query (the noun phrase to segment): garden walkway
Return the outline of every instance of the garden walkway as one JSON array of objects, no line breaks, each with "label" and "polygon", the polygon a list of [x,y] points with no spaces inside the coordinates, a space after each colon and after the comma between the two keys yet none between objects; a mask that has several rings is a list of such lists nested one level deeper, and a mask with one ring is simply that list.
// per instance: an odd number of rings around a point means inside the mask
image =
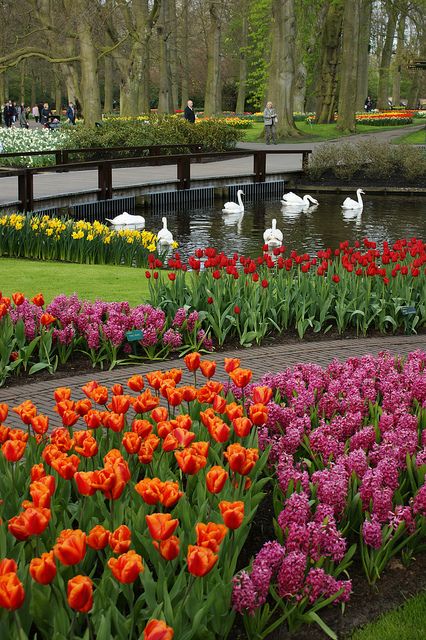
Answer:
[{"label": "garden walkway", "polygon": [[[223,368],[224,357],[239,357],[243,368],[251,368],[254,374],[253,381],[257,381],[263,374],[279,372],[299,362],[311,362],[325,367],[335,358],[342,361],[348,358],[360,356],[369,353],[375,355],[387,349],[392,355],[405,355],[417,349],[426,350],[426,334],[405,336],[387,336],[371,338],[355,338],[345,339],[295,342],[291,344],[279,344],[236,351],[232,350],[206,355],[205,359],[215,359],[218,364],[215,379],[224,381],[228,379]],[[188,373],[181,358],[160,362],[156,361],[125,368],[119,367],[111,371],[99,372],[98,370],[88,373],[56,379],[50,379],[37,382],[36,378],[29,384],[0,389],[0,403],[8,403],[11,408],[26,399],[31,399],[38,408],[39,412],[50,416],[52,426],[60,426],[59,416],[51,410],[54,404],[53,391],[58,386],[70,387],[72,391],[72,398],[76,400],[84,397],[81,387],[90,380],[97,380],[99,384],[110,386],[116,383],[124,383],[131,375],[142,374],[159,369],[163,370],[175,367],[184,369],[183,381],[188,383],[193,382],[192,374]],[[6,424],[10,426],[23,426],[18,417],[11,409]]]},{"label": "garden walkway", "polygon": [[[97,171],[72,171],[65,173],[39,173],[34,182],[34,196],[37,199],[97,190]],[[132,186],[163,185],[172,189],[176,179],[176,166],[143,167],[132,167],[113,169],[114,189],[127,188]],[[248,157],[200,164],[194,164],[191,168],[191,175],[192,179],[229,178],[251,175],[253,171],[253,157]],[[282,173],[301,170],[301,155],[291,156],[274,155],[267,159],[267,174]],[[417,126],[411,126],[395,130],[379,131],[373,134],[360,134],[339,139],[329,142],[352,142],[367,138],[385,142],[422,128],[424,124]],[[0,207],[8,203],[14,203],[17,199],[17,177],[6,177],[0,179]],[[319,142],[310,144],[277,144],[273,149],[285,151],[295,149],[302,151],[305,148],[314,148],[325,143]],[[237,144],[238,149],[272,149],[265,144],[251,142]]]}]

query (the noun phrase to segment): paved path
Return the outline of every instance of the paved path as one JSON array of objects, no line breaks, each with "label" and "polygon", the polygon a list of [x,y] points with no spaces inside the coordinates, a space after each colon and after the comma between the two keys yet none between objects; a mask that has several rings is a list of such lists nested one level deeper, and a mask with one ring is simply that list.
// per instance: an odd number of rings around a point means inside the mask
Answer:
[{"label": "paved path", "polygon": [[[386,350],[393,354],[405,355],[414,350],[426,350],[426,334],[421,335],[331,340],[312,342],[298,342],[291,344],[268,346],[236,351],[235,350],[206,355],[206,359],[215,359],[218,363],[216,378],[223,381],[227,379],[223,366],[224,357],[241,357],[241,366],[253,369],[255,381],[263,375],[270,372],[279,372],[299,362],[313,362],[325,367],[335,358],[341,360],[370,353],[376,355],[380,352]],[[72,398],[76,400],[84,397],[81,387],[90,380],[97,380],[99,384],[110,386],[115,383],[124,383],[134,373],[145,373],[159,369],[182,368],[185,372],[182,380],[192,383],[192,377],[186,371],[183,361],[176,359],[163,362],[152,362],[132,367],[119,367],[110,372],[93,371],[92,373],[54,380],[54,379],[0,389],[0,403],[8,403],[11,408],[28,398],[34,402],[41,413],[49,415],[52,426],[59,426],[60,422],[57,415],[52,409],[54,403],[53,392],[56,387],[63,386],[72,388]],[[11,409],[5,424],[17,427],[23,425],[17,416]]]},{"label": "paved path", "polygon": [[[74,171],[65,173],[42,173],[34,176],[34,195],[35,199],[75,193],[82,193],[97,189],[97,171]],[[113,170],[113,184],[115,189],[132,186],[169,184],[170,189],[176,180],[176,165],[171,166],[118,168]],[[246,176],[253,174],[253,161],[251,157],[200,164],[192,164],[191,169],[191,178],[196,179],[220,178]],[[301,155],[294,155],[288,156],[274,155],[267,159],[267,174],[297,171],[301,169]],[[407,131],[411,132],[421,129],[423,125],[416,127],[399,128],[394,131],[378,131],[373,134],[362,134],[339,139],[329,142],[347,142],[358,141],[362,139],[375,139],[381,141],[389,141],[402,135]],[[238,149],[270,149],[286,151],[295,149],[301,151],[307,148],[315,148],[326,143],[279,144],[272,147],[261,143],[238,143]],[[0,205],[17,202],[17,177],[0,178]]]}]

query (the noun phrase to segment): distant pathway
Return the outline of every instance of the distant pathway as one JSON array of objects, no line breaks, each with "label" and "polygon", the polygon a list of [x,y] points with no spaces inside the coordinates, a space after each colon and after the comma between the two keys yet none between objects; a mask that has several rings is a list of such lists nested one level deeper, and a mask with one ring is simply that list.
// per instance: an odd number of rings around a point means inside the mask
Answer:
[{"label": "distant pathway", "polygon": [[[335,358],[342,360],[352,357],[356,357],[369,353],[375,355],[387,349],[393,355],[405,355],[414,350],[426,350],[426,334],[405,336],[388,336],[369,338],[311,341],[306,341],[247,349],[233,350],[205,355],[205,359],[215,359],[218,364],[216,378],[225,382],[227,376],[223,368],[224,357],[237,357],[241,359],[241,366],[252,369],[256,380],[266,373],[283,371],[288,367],[301,362],[311,362],[325,367]],[[0,403],[9,403],[10,409],[6,424],[10,426],[23,426],[18,417],[11,409],[26,399],[31,399],[36,405],[40,413],[49,415],[52,426],[59,426],[60,422],[57,414],[52,411],[54,403],[53,392],[56,387],[63,386],[72,388],[72,399],[84,398],[81,387],[90,380],[97,380],[99,384],[110,386],[116,383],[124,383],[133,374],[142,374],[159,369],[163,370],[175,367],[184,369],[183,382],[192,383],[192,377],[188,373],[181,358],[162,362],[157,361],[130,367],[119,367],[111,371],[101,372],[97,370],[87,374],[37,382],[34,376],[34,382],[8,388],[0,388]]]}]

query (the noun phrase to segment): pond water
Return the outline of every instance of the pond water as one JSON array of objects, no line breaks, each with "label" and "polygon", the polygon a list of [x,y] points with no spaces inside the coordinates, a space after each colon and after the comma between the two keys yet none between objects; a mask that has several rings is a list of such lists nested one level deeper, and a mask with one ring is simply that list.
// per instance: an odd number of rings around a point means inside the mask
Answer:
[{"label": "pond water", "polygon": [[[381,244],[385,240],[392,242],[400,238],[413,237],[426,238],[426,198],[421,196],[415,197],[376,195],[370,195],[366,192],[362,213],[357,215],[355,211],[342,213],[341,205],[347,194],[317,194],[313,196],[320,202],[318,206],[303,212],[291,212],[282,207],[279,201],[246,202],[244,214],[222,214],[222,201],[216,201],[213,207],[196,208],[155,214],[144,212],[147,230],[158,231],[161,227],[161,216],[166,215],[169,228],[178,244],[182,258],[186,258],[198,248],[213,247],[228,254],[235,252],[253,257],[260,254],[263,243],[263,232],[271,226],[272,218],[277,219],[277,228],[282,231],[284,238],[283,244],[291,250],[312,254],[327,247],[336,248],[342,240],[348,240],[351,244],[366,237]],[[355,198],[355,193],[349,196]]]}]

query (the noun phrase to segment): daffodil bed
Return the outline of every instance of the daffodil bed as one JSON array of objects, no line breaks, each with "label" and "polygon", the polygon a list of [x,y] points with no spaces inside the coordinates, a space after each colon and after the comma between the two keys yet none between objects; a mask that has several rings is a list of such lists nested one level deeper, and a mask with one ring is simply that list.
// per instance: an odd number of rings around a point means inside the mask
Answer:
[{"label": "daffodil bed", "polygon": [[[55,389],[55,421],[37,411],[37,401],[25,400],[16,408],[0,404],[1,523],[0,528],[0,635],[6,640],[32,638],[150,640],[226,639],[237,613],[243,615],[247,638],[261,640],[284,624],[292,631],[307,623],[318,624],[331,639],[337,637],[318,615],[324,607],[346,603],[351,595],[351,564],[359,561],[370,584],[376,582],[394,556],[407,565],[424,549],[426,530],[426,352],[415,352],[403,360],[385,353],[332,363],[326,370],[312,364],[298,365],[253,384],[251,372],[237,358],[225,359],[226,383],[215,381],[216,363],[192,352],[185,357],[186,384],[179,369],[135,376],[109,389],[93,381],[83,386],[81,398],[72,398],[69,388]],[[237,561],[268,483],[271,487],[275,512],[275,538],[267,541],[247,568],[235,574]],[[24,428],[12,429],[7,426],[9,410],[18,414]]]}]

